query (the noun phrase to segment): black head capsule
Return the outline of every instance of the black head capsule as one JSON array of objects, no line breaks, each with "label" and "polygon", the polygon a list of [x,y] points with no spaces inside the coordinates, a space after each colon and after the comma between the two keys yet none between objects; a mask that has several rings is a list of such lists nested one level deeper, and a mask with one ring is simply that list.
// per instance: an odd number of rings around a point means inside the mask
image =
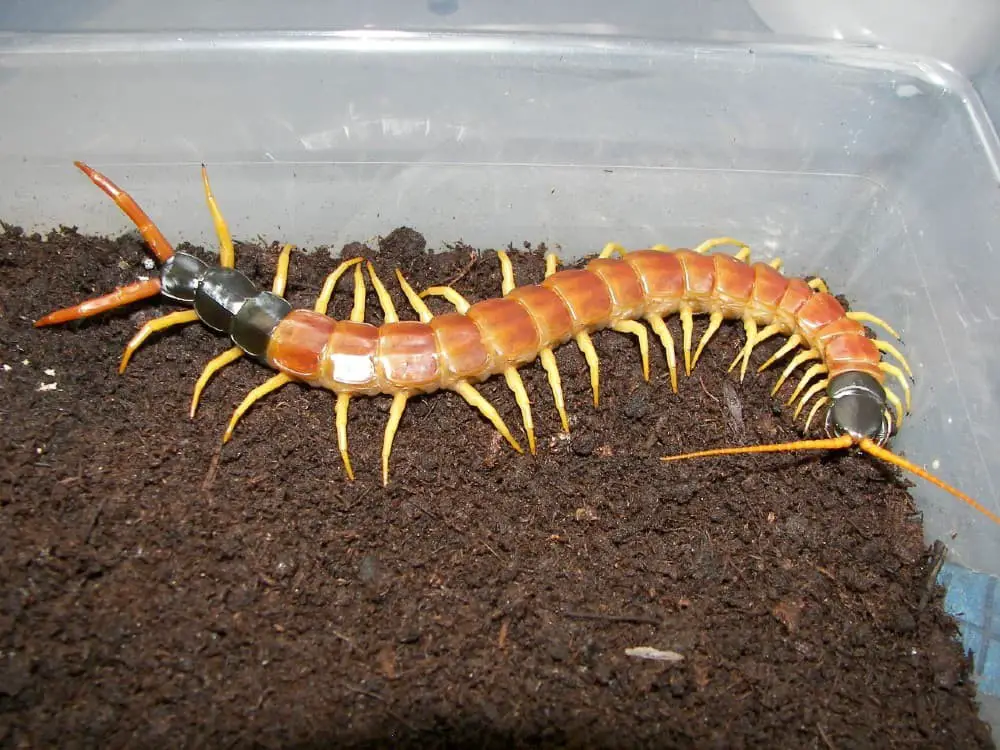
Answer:
[{"label": "black head capsule", "polygon": [[171,299],[186,303],[192,303],[201,280],[208,268],[204,262],[192,255],[181,253],[176,253],[162,265],[160,274],[161,286],[161,294]]},{"label": "black head capsule", "polygon": [[257,296],[259,291],[255,284],[242,273],[232,268],[216,267],[207,270],[203,275],[194,296],[194,307],[199,317],[205,325],[217,331],[230,333],[233,319],[248,299]]},{"label": "black head capsule", "polygon": [[893,431],[893,421],[888,410],[884,387],[871,375],[859,372],[848,372],[835,376],[828,385],[827,393],[832,403],[826,415],[826,431],[829,436],[836,437],[847,434],[856,439],[868,438],[880,446],[887,442]]}]

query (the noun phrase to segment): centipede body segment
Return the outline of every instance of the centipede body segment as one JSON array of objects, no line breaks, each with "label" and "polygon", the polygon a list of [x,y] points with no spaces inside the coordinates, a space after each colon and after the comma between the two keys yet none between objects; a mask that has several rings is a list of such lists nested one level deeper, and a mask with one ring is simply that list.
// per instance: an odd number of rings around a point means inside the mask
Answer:
[{"label": "centipede body segment", "polygon": [[[781,274],[781,261],[751,262],[749,246],[729,237],[712,238],[695,248],[672,250],[662,245],[630,252],[612,242],[582,268],[558,271],[558,258],[549,254],[542,282],[518,287],[508,254],[497,253],[502,275],[501,297],[470,302],[452,287],[436,286],[417,293],[397,269],[396,279],[419,320],[401,320],[384,285],[371,264],[360,257],[344,261],[327,278],[312,310],[293,309],[284,298],[291,246],[283,247],[271,291],[262,290],[234,268],[233,241],[202,169],[206,198],[220,242],[220,265],[210,266],[193,256],[177,252],[131,197],[89,166],[76,164],[130,216],[162,265],[159,277],[44,316],[37,327],[85,317],[160,293],[191,308],[147,322],[127,345],[120,370],[149,334],[195,320],[230,336],[234,346],[208,363],[195,385],[191,406],[193,417],[203,388],[215,373],[243,356],[251,356],[277,373],[248,394],[235,410],[223,436],[229,441],[240,418],[256,401],[293,381],[334,392],[338,446],[348,478],[354,478],[347,437],[349,403],[354,396],[393,396],[381,456],[383,483],[388,483],[391,449],[401,419],[410,398],[444,389],[456,392],[483,415],[518,453],[524,450],[499,414],[474,386],[502,374],[519,408],[529,452],[537,451],[531,402],[518,369],[538,359],[547,374],[553,404],[564,430],[570,429],[554,349],[573,341],[587,359],[595,407],[600,403],[600,363],[590,335],[609,328],[636,338],[643,376],[649,380],[650,331],[664,348],[672,389],[677,392],[680,363],[665,319],[676,314],[681,322],[683,369],[689,376],[703,351],[725,319],[741,320],[747,340],[729,368],[744,379],[754,347],[776,335],[788,340],[759,368],[760,372],[788,357],[772,393],[801,367],[806,368],[790,399],[796,420],[805,413],[806,430],[825,405],[828,440],[721,450],[663,458],[669,460],[705,455],[774,450],[857,448],[916,473],[951,492],[1000,523],[1000,519],[973,500],[882,447],[910,412],[909,364],[892,343],[868,337],[865,323],[876,324],[898,339],[890,325],[866,312],[847,312],[819,279],[808,282]],[[336,320],[326,314],[337,281],[348,272],[354,276],[354,305],[348,320]],[[383,310],[382,325],[365,323],[365,271]],[[456,311],[434,315],[423,300],[434,294],[453,304]],[[709,323],[695,346],[694,317],[707,314]],[[716,251],[721,245],[738,247],[734,255]]]}]

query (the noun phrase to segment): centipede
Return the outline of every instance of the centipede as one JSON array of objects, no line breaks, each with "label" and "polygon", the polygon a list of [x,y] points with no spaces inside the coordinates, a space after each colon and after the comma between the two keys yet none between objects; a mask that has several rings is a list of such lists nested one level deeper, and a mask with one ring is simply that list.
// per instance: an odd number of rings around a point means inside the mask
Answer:
[{"label": "centipede", "polygon": [[[387,290],[371,262],[360,256],[342,261],[327,277],[312,309],[294,309],[284,296],[293,244],[282,246],[270,291],[236,270],[233,238],[212,191],[205,164],[201,172],[205,197],[219,243],[218,265],[209,264],[194,255],[176,251],[135,199],[100,172],[79,161],[73,164],[114,201],[135,226],[159,265],[159,273],[41,317],[33,325],[43,327],[82,319],[159,295],[185,307],[144,323],[126,345],[118,370],[123,374],[133,354],[152,334],[195,321],[230,339],[232,346],[207,363],[194,386],[189,413],[194,419],[203,389],[216,373],[245,356],[277,373],[249,392],[233,412],[221,440],[229,442],[240,419],[254,403],[292,382],[334,393],[337,443],[347,480],[354,480],[347,435],[349,404],[354,397],[392,396],[381,452],[382,484],[389,485],[392,445],[409,400],[445,389],[456,393],[493,425],[516,453],[525,449],[476,386],[501,374],[518,406],[529,453],[537,453],[531,402],[519,370],[536,360],[545,371],[562,430],[569,433],[569,421],[554,349],[575,341],[589,370],[594,407],[600,403],[600,362],[591,336],[607,328],[636,338],[644,380],[650,381],[650,332],[662,343],[673,392],[678,393],[680,362],[666,318],[679,317],[684,373],[689,377],[703,351],[725,320],[742,321],[746,340],[728,369],[744,381],[755,347],[778,335],[787,340],[756,370],[760,373],[788,359],[771,392],[772,396],[801,368],[807,366],[789,400],[795,422],[804,417],[803,438],[821,411],[826,437],[773,444],[720,448],[660,457],[662,462],[750,453],[857,450],[913,474],[950,493],[1000,525],[1000,517],[969,496],[886,447],[910,413],[912,368],[894,343],[874,335],[875,326],[900,343],[900,336],[887,322],[870,313],[846,309],[820,278],[801,279],[782,274],[782,259],[750,262],[750,246],[732,237],[712,237],[696,247],[672,249],[662,244],[631,251],[612,241],[580,268],[563,268],[556,254],[546,254],[544,278],[539,284],[517,285],[508,252],[496,251],[501,273],[501,296],[471,303],[451,286],[432,286],[417,293],[397,267],[395,278],[418,320],[401,320]],[[348,318],[339,320],[326,314],[337,282],[348,273],[353,275],[353,305]],[[365,269],[383,312],[380,325],[365,322],[367,291]],[[455,311],[433,314],[424,299],[442,297]],[[708,315],[708,325],[694,346],[694,316]],[[718,251],[720,247],[736,248],[735,254]]]}]

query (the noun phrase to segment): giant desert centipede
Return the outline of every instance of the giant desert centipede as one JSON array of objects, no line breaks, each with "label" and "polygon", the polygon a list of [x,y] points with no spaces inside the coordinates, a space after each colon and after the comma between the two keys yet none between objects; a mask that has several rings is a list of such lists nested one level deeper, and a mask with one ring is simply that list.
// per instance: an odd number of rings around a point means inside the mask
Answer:
[{"label": "giant desert centipede", "polygon": [[[524,451],[493,406],[473,386],[502,373],[519,406],[530,453],[535,453],[535,436],[529,398],[518,369],[538,359],[545,370],[564,432],[570,429],[553,349],[573,340],[580,347],[589,369],[595,407],[599,402],[599,360],[590,337],[596,330],[611,329],[637,337],[644,376],[649,381],[649,336],[643,320],[664,345],[673,391],[679,389],[675,343],[663,319],[676,313],[681,320],[685,371],[689,376],[702,351],[725,319],[741,319],[747,340],[730,367],[744,378],[754,347],[775,335],[788,339],[757,371],[762,371],[798,349],[777,380],[771,395],[803,364],[811,362],[791,396],[796,420],[811,400],[805,431],[824,405],[827,438],[780,444],[718,449],[667,457],[663,461],[725,454],[857,448],[936,484],[1000,524],[1000,518],[976,501],[884,447],[910,410],[909,365],[892,343],[868,337],[865,322],[879,326],[898,339],[890,325],[866,312],[847,312],[819,278],[807,282],[780,274],[781,260],[749,263],[750,247],[730,237],[711,238],[695,248],[673,250],[661,245],[630,252],[611,242],[581,269],[557,270],[557,257],[548,254],[542,283],[517,287],[509,255],[500,250],[502,297],[470,303],[451,287],[434,286],[417,295],[397,268],[396,279],[420,320],[401,321],[371,262],[366,267],[384,314],[382,326],[365,323],[365,285],[360,257],[344,261],[327,278],[312,310],[294,309],[283,297],[292,245],[282,248],[271,291],[262,290],[234,267],[235,251],[229,230],[212,193],[204,165],[201,169],[206,198],[220,244],[220,264],[211,267],[192,255],[177,252],[131,196],[99,172],[80,162],[75,163],[134,223],[161,266],[160,275],[46,315],[34,324],[38,327],[84,318],[159,294],[192,307],[146,322],[127,345],[119,367],[123,373],[132,354],[150,335],[176,325],[198,321],[230,337],[234,346],[208,363],[195,385],[190,412],[193,418],[201,392],[213,374],[246,354],[279,373],[249,393],[235,410],[222,439],[228,442],[239,419],[256,401],[293,380],[336,393],[335,421],[339,448],[348,478],[354,478],[347,442],[347,409],[352,396],[393,396],[382,447],[382,480],[387,485],[392,443],[408,400],[416,395],[451,389],[480,411],[519,453]],[[348,321],[325,315],[337,281],[353,268],[354,304]],[[457,312],[434,315],[423,300],[428,295],[445,297]],[[708,314],[708,326],[693,352],[693,315]],[[902,387],[903,400],[884,385],[888,376]],[[711,251],[724,244],[739,247],[735,256]],[[900,367],[882,359],[891,355]]]}]

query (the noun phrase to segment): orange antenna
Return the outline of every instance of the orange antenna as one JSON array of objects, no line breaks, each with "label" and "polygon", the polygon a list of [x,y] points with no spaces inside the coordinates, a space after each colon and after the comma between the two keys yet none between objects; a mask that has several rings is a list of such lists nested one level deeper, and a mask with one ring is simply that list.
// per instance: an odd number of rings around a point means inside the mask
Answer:
[{"label": "orange antenna", "polygon": [[139,281],[117,289],[110,293],[83,302],[76,305],[52,312],[35,322],[34,327],[41,327],[89,317],[108,310],[124,306],[132,302],[154,296],[160,293],[161,282],[158,276],[147,280]]},{"label": "orange antenna", "polygon": [[910,472],[939,487],[970,506],[1000,526],[1000,517],[969,496],[944,482],[911,462],[878,445],[866,437],[856,440],[847,434],[833,438],[798,441],[779,444],[713,449],[660,458],[663,462],[703,457],[728,455],[844,449],[855,445],[861,450],[874,457]]}]

